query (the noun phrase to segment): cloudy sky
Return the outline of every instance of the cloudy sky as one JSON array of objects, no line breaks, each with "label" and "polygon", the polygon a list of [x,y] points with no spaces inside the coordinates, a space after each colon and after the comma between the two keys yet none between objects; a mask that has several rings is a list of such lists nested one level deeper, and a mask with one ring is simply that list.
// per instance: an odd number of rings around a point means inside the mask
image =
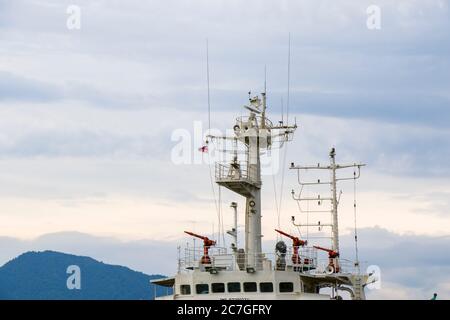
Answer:
[{"label": "cloudy sky", "polygon": [[[171,134],[180,129],[193,133],[196,120],[207,126],[206,55],[205,42],[209,41],[212,126],[221,130],[232,127],[235,116],[241,114],[249,91],[262,92],[266,65],[269,110],[272,120],[279,121],[282,102],[286,112],[288,34],[291,38],[290,120],[296,119],[299,126],[294,139],[287,147],[284,166],[291,162],[306,163],[326,162],[329,148],[336,147],[338,162],[367,162],[358,185],[358,224],[361,229],[361,253],[370,264],[381,265],[384,276],[383,289],[371,294],[375,298],[428,298],[434,291],[450,299],[450,260],[442,255],[450,249],[450,22],[449,0],[299,1],[203,1],[27,0],[0,0],[0,227],[1,263],[28,249],[52,249],[88,255],[113,263],[121,263],[149,273],[162,273],[170,267],[164,262],[139,258],[147,254],[175,258],[177,241],[185,242],[181,231],[188,229],[207,234],[217,229],[217,217],[207,164],[174,164],[171,154],[176,143]],[[297,188],[295,172],[279,169],[275,176],[264,176],[263,229],[267,242],[276,238],[272,228],[277,225],[277,208],[274,192],[281,203],[281,228],[297,233],[290,223],[290,215],[299,215],[297,205],[290,197],[290,189]],[[344,241],[351,238],[353,222],[353,185],[342,184],[340,226]],[[367,7],[377,5],[381,11],[381,29],[372,30],[367,27]],[[80,29],[68,29],[68,5],[77,5],[81,11]],[[223,190],[223,211],[226,228],[231,222],[230,201],[239,199]],[[201,141],[193,136],[191,145],[193,159]]]}]

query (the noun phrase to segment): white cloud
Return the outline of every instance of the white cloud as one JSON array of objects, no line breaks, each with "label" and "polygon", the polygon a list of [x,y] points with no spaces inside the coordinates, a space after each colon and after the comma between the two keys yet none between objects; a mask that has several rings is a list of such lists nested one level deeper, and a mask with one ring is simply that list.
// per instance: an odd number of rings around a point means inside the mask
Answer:
[{"label": "white cloud", "polygon": [[[0,1],[0,165],[3,235],[27,239],[45,233],[68,230],[133,238],[174,239],[194,219],[199,231],[210,232],[216,219],[207,166],[176,166],[170,163],[171,133],[176,128],[190,129],[194,120],[206,120],[205,39],[209,38],[213,127],[231,128],[234,117],[240,113],[248,90],[262,91],[264,65],[267,65],[270,112],[274,119],[286,90],[287,33],[292,35],[291,119],[297,117],[299,125],[295,141],[288,146],[287,162],[305,163],[326,162],[330,146],[337,147],[339,162],[367,162],[358,185],[359,226],[369,228],[378,225],[401,234],[448,235],[450,205],[448,201],[450,164],[449,126],[450,113],[448,87],[450,83],[449,8],[446,1],[377,1],[382,10],[382,30],[367,31],[365,10],[372,1],[249,1],[244,7],[240,1],[198,1],[194,2],[170,1],[77,1],[82,9],[82,27],[78,32],[66,29],[66,8],[70,1],[39,1]],[[297,212],[296,204],[290,199],[290,189],[296,186],[296,177],[287,169],[284,190],[279,190],[280,172],[276,177],[278,196],[283,192],[282,227],[291,228],[289,217]],[[271,177],[264,177],[264,234],[272,240],[276,216]],[[340,222],[343,233],[349,232],[353,223],[351,186],[344,185]],[[385,293],[407,298],[420,296],[390,278]],[[223,205],[237,198],[224,191]],[[229,223],[232,216],[225,213],[225,222]],[[373,239],[371,246],[379,246],[379,240]]]}]

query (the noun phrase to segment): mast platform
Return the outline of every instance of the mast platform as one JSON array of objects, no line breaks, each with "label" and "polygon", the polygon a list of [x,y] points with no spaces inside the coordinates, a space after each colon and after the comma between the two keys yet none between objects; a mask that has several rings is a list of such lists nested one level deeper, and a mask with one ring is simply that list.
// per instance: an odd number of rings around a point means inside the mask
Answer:
[{"label": "mast platform", "polygon": [[248,165],[248,161],[235,161],[230,164],[216,163],[215,168],[215,175],[216,183],[220,185],[225,187],[230,190],[246,197],[252,196],[252,192],[256,189],[261,189],[261,182],[258,178],[257,170]]}]

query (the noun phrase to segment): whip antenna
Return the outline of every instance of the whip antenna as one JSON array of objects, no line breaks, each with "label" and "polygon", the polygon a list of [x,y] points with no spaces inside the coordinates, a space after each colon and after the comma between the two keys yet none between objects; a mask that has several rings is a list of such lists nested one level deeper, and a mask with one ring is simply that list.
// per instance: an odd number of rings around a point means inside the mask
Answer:
[{"label": "whip antenna", "polygon": [[[210,93],[210,86],[209,67],[209,50],[208,39],[206,39],[206,57],[207,77],[207,94],[208,114],[208,128],[209,132],[211,128],[211,112]],[[207,142],[209,141],[207,140],[206,140]]]}]

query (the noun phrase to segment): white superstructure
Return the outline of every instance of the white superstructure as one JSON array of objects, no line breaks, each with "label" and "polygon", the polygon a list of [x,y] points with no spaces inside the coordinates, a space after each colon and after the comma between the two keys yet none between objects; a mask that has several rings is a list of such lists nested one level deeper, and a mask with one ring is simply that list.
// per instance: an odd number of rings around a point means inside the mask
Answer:
[{"label": "white superstructure", "polygon": [[[365,299],[364,288],[369,275],[360,273],[359,261],[346,261],[340,257],[339,250],[337,181],[336,173],[337,169],[353,167],[358,169],[358,175],[351,178],[356,180],[359,176],[359,169],[364,164],[340,165],[336,164],[334,147],[330,153],[330,166],[296,166],[292,163],[291,168],[299,171],[312,169],[331,170],[331,180],[317,184],[330,184],[332,195],[328,198],[319,198],[319,201],[331,201],[332,220],[329,225],[332,231],[331,249],[315,246],[308,246],[307,242],[280,230],[276,231],[292,240],[292,247],[287,246],[283,241],[278,241],[274,253],[262,253],[261,212],[261,150],[270,150],[275,143],[280,147],[292,138],[297,125],[284,124],[281,120],[276,126],[266,116],[266,91],[259,96],[249,97],[249,104],[244,107],[249,113],[236,119],[233,136],[208,136],[207,142],[230,140],[235,147],[233,159],[228,163],[215,163],[215,179],[217,184],[245,198],[245,241],[244,248],[239,249],[237,245],[237,205],[234,201],[231,206],[234,210],[235,217],[233,229],[228,232],[235,240],[231,248],[216,247],[216,241],[190,232],[186,233],[203,241],[203,248],[189,247],[180,252],[178,264],[178,272],[174,277],[151,281],[155,284],[173,288],[173,294],[156,298],[161,299],[340,299],[339,291],[347,291],[353,299]],[[318,249],[328,252],[328,257],[324,262],[318,259]],[[292,196],[298,201],[309,201],[318,199],[299,196],[295,197],[294,191]],[[303,186],[317,183],[302,182],[299,175],[299,183]],[[242,154],[237,152],[237,144],[241,145]],[[322,288],[332,288],[324,293]],[[307,225],[296,224],[299,228]]]}]

